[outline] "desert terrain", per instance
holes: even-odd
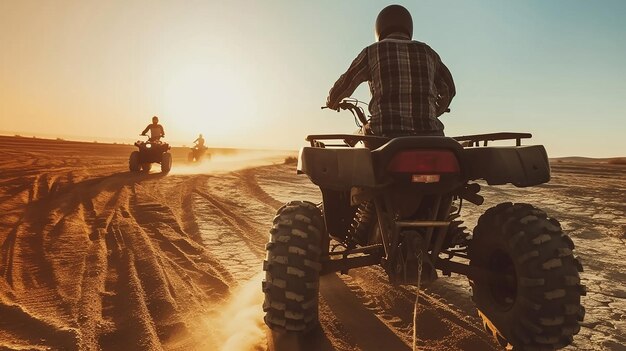
[[[187,164],[187,148],[173,148],[173,171],[163,176],[157,164],[149,174],[128,172],[128,157],[134,146],[49,140],[19,137],[0,137],[0,350],[411,350],[414,289],[388,285],[383,271],[375,267],[351,270],[348,275],[331,274],[321,278],[320,295],[321,328],[301,340],[271,333],[263,324],[261,281],[264,249],[274,212],[288,200],[320,201],[319,191],[303,176],[295,176],[295,164],[283,161],[293,153],[214,149],[211,160],[200,164]],[[473,228],[480,214],[493,205],[507,201],[532,203],[559,220],[576,245],[576,252],[585,267],[581,277],[588,291],[582,302],[588,312],[581,330],[567,350],[626,350],[626,261],[622,256],[626,247],[626,165],[580,159],[563,159],[552,162],[552,182],[538,187],[522,189],[513,186],[483,187],[484,205],[464,205],[464,219],[468,228]],[[483,330],[470,298],[469,287],[464,276],[442,277],[420,294],[417,327],[419,350],[500,350]]]

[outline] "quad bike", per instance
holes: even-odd
[[[202,160],[204,158],[210,159],[211,158],[211,154],[207,152],[208,148],[204,146],[200,146],[196,145],[194,147],[190,148],[190,151],[188,155],[188,161],[191,162],[198,162]]]
[[[129,161],[129,168],[131,172],[138,172],[142,170],[146,172],[150,171],[152,163],[160,163],[162,173],[167,173],[171,170],[172,162],[172,154],[167,151],[171,149],[168,143],[149,139],[146,141],[136,141],[134,145],[138,147],[139,151],[134,151],[130,154]]]
[[[392,284],[417,285],[434,281],[439,270],[443,275],[458,274],[468,276],[475,304],[486,329],[503,346],[515,350],[554,350],[571,344],[585,313],[580,300],[586,289],[580,282],[581,262],[573,255],[574,243],[563,231],[558,221],[531,204],[506,202],[488,209],[480,217],[472,233],[467,232],[460,219],[462,207],[467,201],[479,206],[485,201],[475,180],[483,180],[490,185],[512,184],[518,187],[534,186],[550,181],[550,171],[546,151],[542,145],[522,146],[520,140],[532,137],[525,133],[496,133],[452,138],[436,136],[410,136],[391,139],[369,135],[308,135],[309,146],[300,150],[297,172],[308,176],[321,190],[323,202],[319,204],[294,200],[281,207],[273,221],[263,266],[266,276],[263,282],[265,322],[271,329],[291,333],[305,333],[318,325],[319,275],[373,265],[382,266]],[[339,109],[351,111],[363,125],[368,122],[362,109],[352,101],[343,100]],[[487,146],[492,140],[515,140],[515,146]],[[361,141],[369,147],[356,147]]]

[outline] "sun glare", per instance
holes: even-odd
[[[243,125],[253,122],[254,113],[256,102],[253,95],[240,70],[233,66],[209,64],[183,65],[175,70],[164,85],[163,98],[165,111],[162,112],[169,119],[168,124],[183,133],[191,135],[202,133],[208,136],[226,136],[231,135]]]

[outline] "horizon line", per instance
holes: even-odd
[[[122,145],[133,146],[135,141],[123,142],[113,140],[115,138],[107,138],[112,140],[110,141],[89,140],[67,139],[67,137],[74,138],[81,138],[75,136],[57,137],[49,135],[42,136],[34,135],[24,135],[14,132],[0,131],[0,137],[49,140],[51,141],[85,143],[92,144],[117,145]],[[211,149],[234,149],[245,150],[268,151],[284,151],[297,152],[298,150],[291,149],[271,148],[240,147],[236,146],[206,146]],[[610,156],[598,157],[574,155],[570,155],[566,156],[553,156],[547,158],[555,160],[570,158],[581,158],[597,160],[626,159],[626,156]],[[189,148],[190,146],[183,144],[177,146],[172,143],[169,144],[173,147]]]

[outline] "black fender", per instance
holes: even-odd
[[[376,186],[376,181],[373,168],[371,152],[368,148],[333,148],[303,147],[300,151],[297,169],[297,174],[306,174],[312,182],[320,187],[340,191],[348,191],[353,187],[372,187]]]
[[[464,157],[466,173],[470,180],[484,179],[490,185],[500,185],[510,183],[518,187],[527,187],[547,183],[550,179],[550,169],[546,149],[541,145],[531,145],[529,146],[491,147],[484,147],[466,148],[464,151]]]

